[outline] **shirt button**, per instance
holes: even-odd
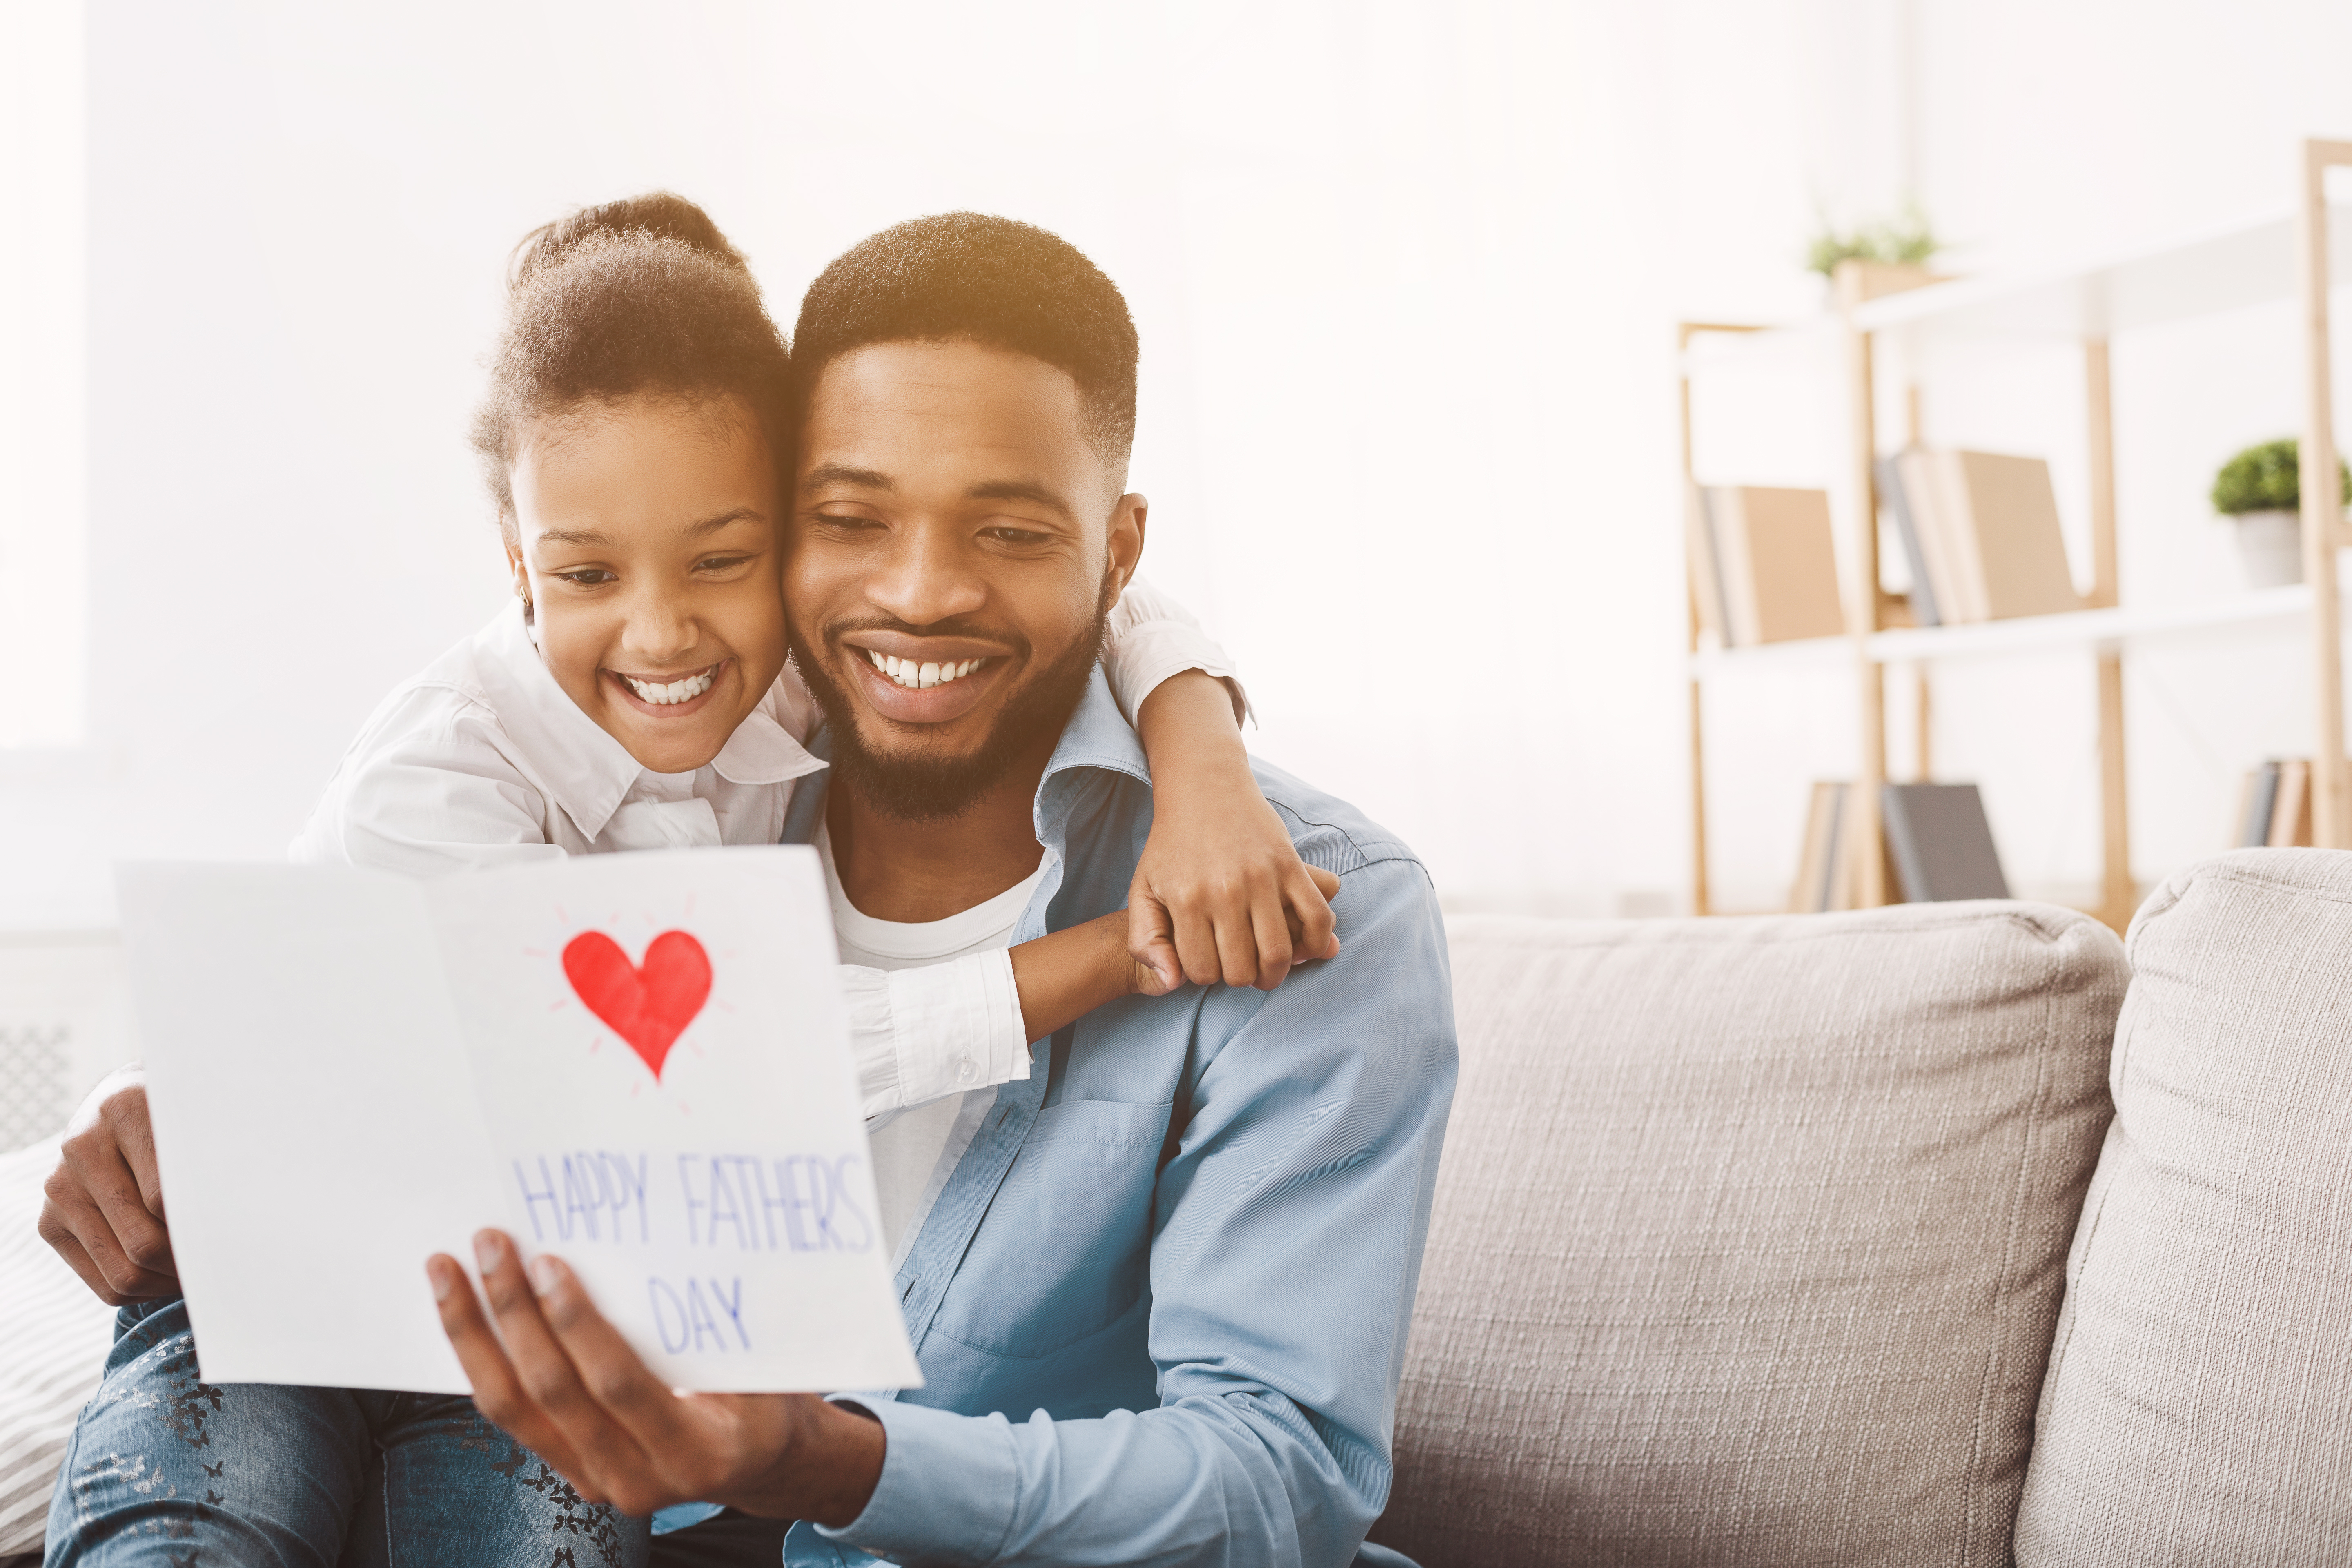
[[[969,1057],[962,1058],[959,1069],[959,1077],[968,1080],[976,1075],[976,1067]]]

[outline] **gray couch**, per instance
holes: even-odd
[[[2070,910],[2011,902],[1903,907],[1846,915],[1598,924],[1471,919],[1451,928],[1464,1060],[1398,1410],[1396,1490],[1374,1536],[1435,1568],[1473,1564],[2339,1564],[2352,1562],[2352,853],[2263,849],[2221,857],[2174,878],[2142,908],[2126,942]]]
[[[2228,855],[2175,878],[2142,910],[2126,947],[2087,918],[2046,906],[1987,902],[1775,919],[1577,924],[1474,918],[1451,928],[1464,1062],[1397,1415],[1397,1487],[1374,1536],[1434,1568],[1569,1563],[1832,1564],[2315,1564],[2352,1563],[2352,854],[2280,849]]]

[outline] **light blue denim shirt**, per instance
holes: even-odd
[[[887,1429],[884,1472],[866,1510],[845,1529],[793,1528],[786,1563],[858,1563],[872,1554],[908,1563],[1346,1565],[1388,1496],[1395,1398],[1456,1064],[1445,933],[1427,874],[1409,849],[1346,805],[1261,764],[1256,775],[1306,860],[1339,873],[1339,957],[1299,971],[1274,994],[1221,986],[1113,1003],[1050,1038],[1030,1079],[1007,1083],[925,1220],[896,1280],[927,1384],[899,1395],[856,1396]],[[1034,805],[1045,873],[1013,936],[1024,942],[1122,906],[1152,817],[1145,756],[1097,672],[1049,763]],[[822,820],[822,789],[803,787],[784,837],[805,842]],[[1374,1546],[1365,1562],[1403,1561]]]

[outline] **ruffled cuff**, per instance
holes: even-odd
[[[1009,951],[999,948],[923,967],[890,971],[842,965],[861,1101],[870,1131],[886,1124],[899,1111],[947,1095],[1029,1078],[1030,1058]]]

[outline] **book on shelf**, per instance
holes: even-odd
[[[2047,464],[2042,458],[1912,447],[1881,466],[1881,478],[1916,577],[1933,603],[1937,624],[1958,625],[2071,611],[2083,607],[2067,559]]]
[[[1884,786],[1882,819],[1903,900],[1906,903],[2011,897],[1976,784],[1889,784]]]
[[[2306,760],[2269,761],[2249,773],[2242,787],[2237,847],[2306,847],[2314,843],[2312,814],[2311,763]]]
[[[1723,646],[1736,647],[1840,635],[1845,630],[1827,493],[1822,490],[1748,486],[1695,487],[1687,510],[1691,589],[1704,627],[1711,622]]]
[[[1790,912],[1821,912],[1831,909],[1836,887],[1834,878],[1842,858],[1838,852],[1847,784],[1825,780],[1813,784],[1797,876],[1793,883],[1788,906]]]
[[[1934,626],[1942,624],[1933,587],[1934,576],[1924,551],[1921,522],[1912,504],[1902,476],[1899,455],[1877,459],[1877,481],[1882,499],[1891,514],[1909,569],[1912,585],[1909,599],[1915,626]]]

